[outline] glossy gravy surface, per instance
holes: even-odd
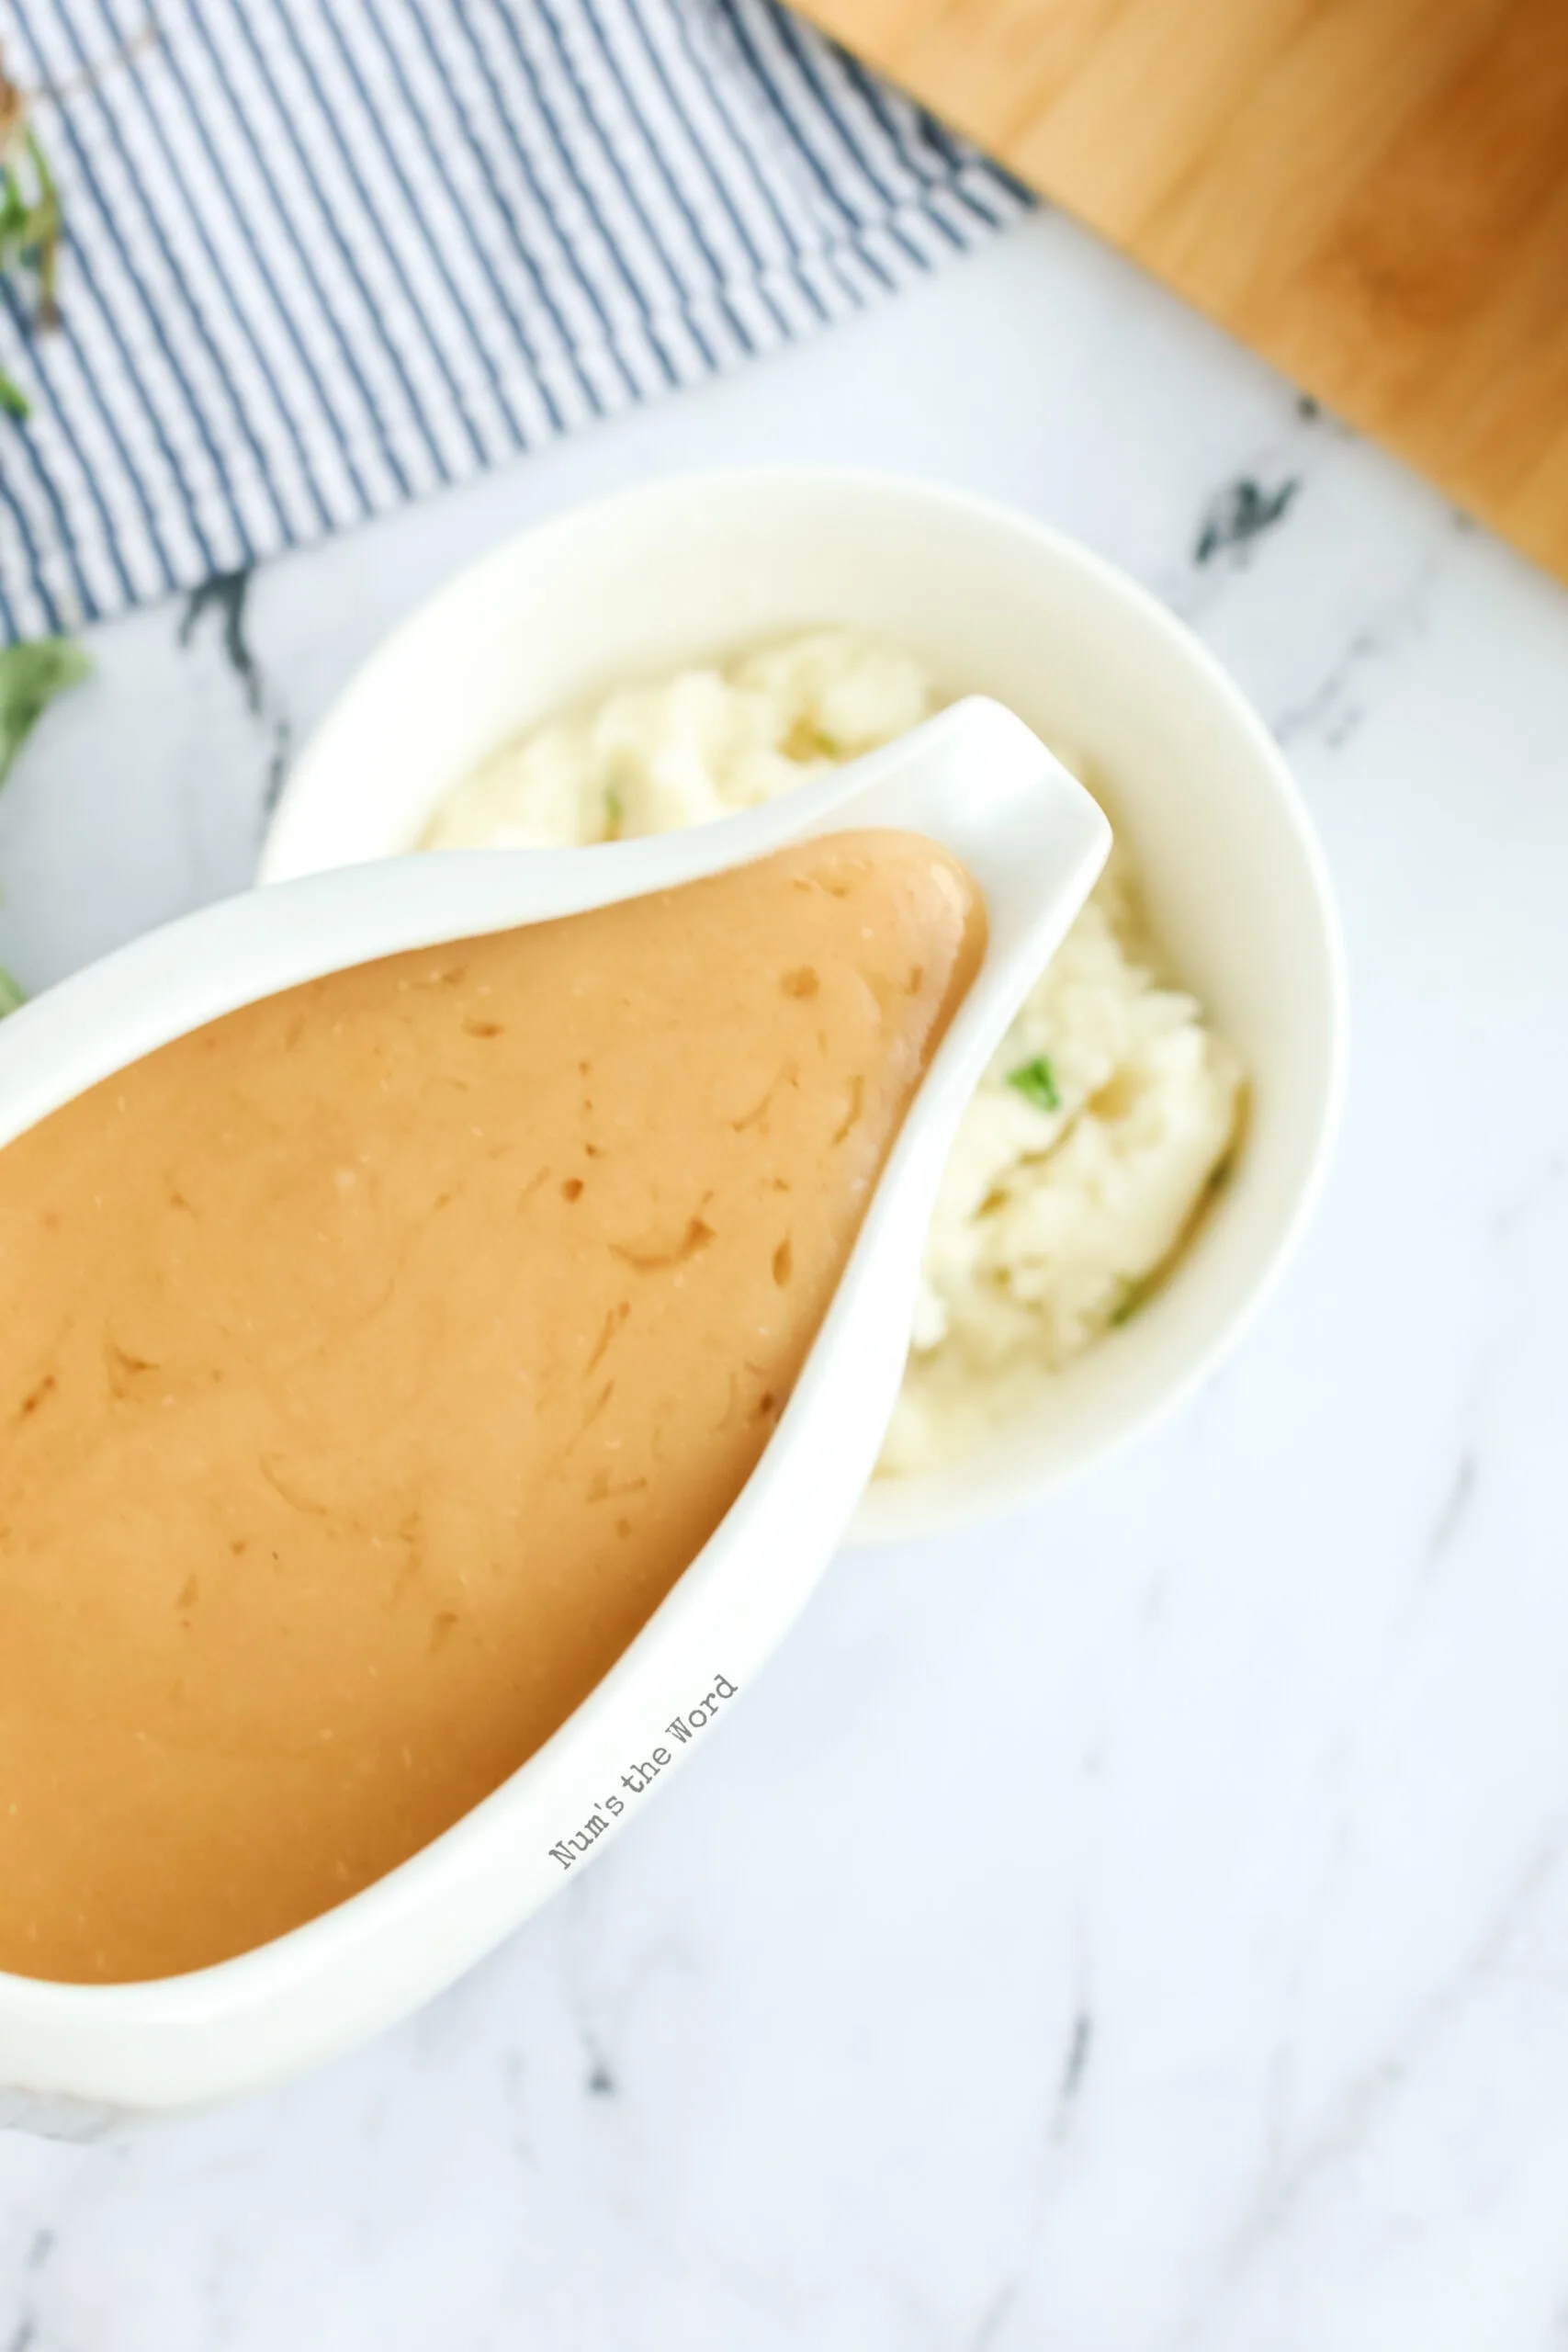
[[[984,946],[984,911],[964,870],[916,835],[841,833],[655,898],[340,972],[225,1017],[120,1072],[0,1150],[0,1969],[61,1980],[130,1980],[182,1972],[245,1951],[334,1905],[426,1844],[507,1777],[589,1693],[725,1515],[764,1449],[836,1285],[889,1143]]]

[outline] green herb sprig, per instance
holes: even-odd
[[[14,644],[0,650],[0,786],[5,784],[18,752],[45,709],[61,695],[87,677],[93,666],[90,656],[72,640],[58,637]]]
[[[60,695],[86,677],[93,667],[91,658],[75,643],[60,637],[0,648],[0,786],[6,782],[19,750],[46,707]],[[13,975],[0,965],[0,1019],[16,1011],[25,1000],[24,992]]]
[[[35,281],[34,321],[39,329],[47,330],[59,322],[56,276],[62,224],[59,193],[41,146],[28,119],[26,95],[0,66],[0,276],[26,271]],[[29,397],[10,375],[0,369],[0,412],[17,421],[30,414]]]
[[[150,17],[139,29],[73,75],[27,90],[11,79],[0,59],[0,279],[15,272],[29,273],[34,281],[33,328],[46,332],[60,323],[56,283],[62,224],[61,198],[44,152],[30,121],[29,105],[42,99],[62,106],[156,44],[161,37],[159,25]],[[20,422],[29,415],[32,403],[24,389],[0,369],[0,413]]]
[[[28,94],[9,77],[0,61],[0,278],[24,274],[33,279],[33,325],[41,332],[58,325],[57,268],[62,230],[62,201],[45,153],[28,118]],[[18,752],[45,709],[60,695],[90,674],[91,657],[65,638],[53,638],[0,648],[0,786],[6,781]],[[0,368],[0,414],[20,423],[31,413],[30,398],[10,375]],[[0,1019],[16,1011],[26,998],[15,977],[0,965]],[[116,54],[128,57],[148,38],[144,31]],[[46,94],[58,99],[67,94],[53,87]]]

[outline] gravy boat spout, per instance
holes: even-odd
[[[761,808],[695,831],[586,850],[453,853],[339,869],[210,908],[130,945],[0,1024],[0,1144],[140,1057],[220,1015],[306,980],[382,956],[595,908],[722,871],[806,837],[869,825],[921,832],[957,855],[981,888],[989,922],[987,950],[896,1138],[838,1288],[772,1440],[728,1515],[606,1676],[554,1736],[490,1796],[412,1859],[335,1908],[257,1950],[186,1975],[120,1985],[62,1984],[0,1973],[0,2121],[82,2134],[121,2114],[199,2105],[288,2076],[378,2030],[447,1984],[578,1871],[747,1687],[818,1581],[871,1473],[902,1371],[921,1245],[953,1130],[988,1057],[1087,896],[1110,846],[1109,826],[1092,800],[1021,723],[997,704],[961,702],[898,742]]]

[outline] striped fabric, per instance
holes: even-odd
[[[57,331],[32,334],[26,281],[0,280],[0,364],[32,401],[26,423],[0,418],[0,639],[75,626],[308,542],[847,315],[995,227],[1024,200],[1007,178],[769,0],[0,0],[0,63],[31,95],[32,119],[61,189],[66,228]]]

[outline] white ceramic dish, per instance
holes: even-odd
[[[772,469],[675,480],[613,498],[515,537],[448,583],[400,627],[351,682],[300,757],[265,844],[265,881],[407,850],[438,801],[479,759],[539,718],[618,684],[827,621],[869,628],[920,654],[947,691],[994,695],[1051,743],[1089,753],[1110,783],[1109,812],[1134,849],[1156,930],[1177,971],[1242,1056],[1252,1082],[1247,1131],[1235,1175],[1170,1279],[1139,1315],[1043,1387],[1038,1401],[965,1461],[932,1474],[871,1485],[852,1532],[876,1540],[973,1521],[1038,1497],[1146,1425],[1181,1396],[1235,1340],[1278,1275],[1319,1191],[1338,1119],[1348,1026],[1341,950],[1324,862],[1284,759],[1240,693],[1200,642],[1137,586],[1068,540],[1008,511],[935,488],[818,469]]]
[[[621,1775],[660,1757],[656,1789],[751,1677],[805,1600],[842,1533],[873,1463],[900,1374],[921,1239],[953,1128],[976,1080],[1032,977],[1059,942],[1104,862],[1110,833],[1095,804],[1008,712],[976,700],[784,802],[706,829],[588,852],[479,854],[362,865],[228,902],[152,934],[69,981],[0,1025],[0,1145],[139,1056],[223,1012],[318,974],[389,953],[607,903],[730,865],[799,837],[848,825],[906,825],[952,846],[982,886],[990,923],[986,955],[897,1137],[824,1324],[761,1464],[720,1528],[616,1665],[565,1725],[497,1792],[413,1859],[335,1910],[241,1958],[175,1979],[122,1986],[63,1985],[0,1973],[0,2121],[79,2131],[115,2114],[203,2103],[293,2073],[377,2030],[441,1988],[518,1924],[646,1801]]]

